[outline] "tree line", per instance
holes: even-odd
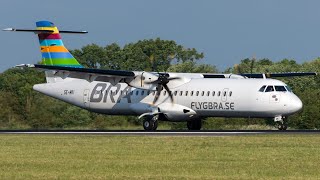
[[[141,121],[132,116],[117,116],[103,115],[90,112],[46,96],[32,90],[33,84],[45,83],[45,77],[43,72],[31,69],[27,69],[11,68],[0,74],[0,129],[7,129],[105,129],[109,129],[115,127],[121,128],[141,126]],[[198,63],[204,57],[204,53],[198,51],[194,48],[187,48],[171,40],[162,40],[159,38],[156,39],[143,40],[133,43],[129,43],[122,47],[115,43],[103,47],[95,44],[86,45],[80,49],[76,49],[71,51],[74,56],[83,65],[88,68],[95,68],[121,70],[172,72],[217,73],[218,71],[214,65]],[[320,80],[319,76],[287,78],[278,78],[282,81],[288,84],[299,97],[303,101],[304,107],[303,111],[294,115],[289,117],[289,126],[293,128],[302,129],[320,129],[320,102],[319,98],[320,92]],[[320,58],[300,64],[293,60],[286,59],[276,62],[266,59],[253,59],[247,58],[240,61],[238,65],[226,69],[223,73],[232,73],[236,74],[241,73],[292,72],[319,72],[320,68]],[[204,124],[204,128],[209,129],[221,129],[233,127],[244,127],[250,125],[260,125],[265,126],[272,125],[273,119],[224,118],[208,118]],[[187,127],[182,123],[166,123],[167,126],[173,129],[179,129]]]

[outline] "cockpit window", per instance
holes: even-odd
[[[267,85],[263,85],[259,90],[259,92],[264,92],[264,90],[266,86]]]
[[[291,92],[292,92],[292,90],[289,86],[285,86],[288,91]]]
[[[286,92],[286,88],[283,86],[275,86],[275,90],[278,91],[282,92]]]
[[[274,91],[274,87],[269,85],[269,87],[268,85],[265,91],[266,92],[270,92]]]

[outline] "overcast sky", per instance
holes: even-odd
[[[268,58],[274,61],[278,61],[285,58],[294,59],[300,63],[312,60],[320,56],[320,1],[316,0],[197,0],[123,0],[106,1],[84,0],[69,1],[57,0],[53,1],[23,0],[0,0],[0,29],[10,27],[19,28],[35,28],[35,22],[41,20],[50,20],[62,30],[86,30],[90,32],[85,35],[63,35],[64,44],[70,49],[80,48],[88,44],[93,43],[104,46],[115,42],[121,45],[139,40],[159,37],[162,39],[173,40],[186,47],[194,48],[205,53],[205,58],[200,62],[216,65],[220,71],[237,63],[242,59],[254,56],[258,58]],[[37,37],[31,33],[16,33],[0,31],[0,49],[1,54],[0,65],[0,72],[17,64],[28,63],[35,63],[41,59]]]

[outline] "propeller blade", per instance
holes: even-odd
[[[162,85],[160,84],[158,84],[157,89],[157,93],[156,91],[155,97],[153,101],[153,104],[155,104],[159,98],[162,88]]]
[[[166,84],[162,86],[165,88],[169,95],[172,103],[175,102],[173,100],[173,96],[170,90]]]
[[[159,80],[153,80],[155,81],[147,82],[143,82],[146,84],[158,84],[159,82]]]

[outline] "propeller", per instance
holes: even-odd
[[[171,80],[182,79],[179,77],[169,77],[169,74],[165,73],[158,73],[158,79],[150,82],[144,82],[147,84],[157,84],[155,97],[153,101],[153,104],[155,104],[158,100],[162,90],[163,90],[163,87],[168,93],[172,103],[174,102],[172,93],[167,85]]]

